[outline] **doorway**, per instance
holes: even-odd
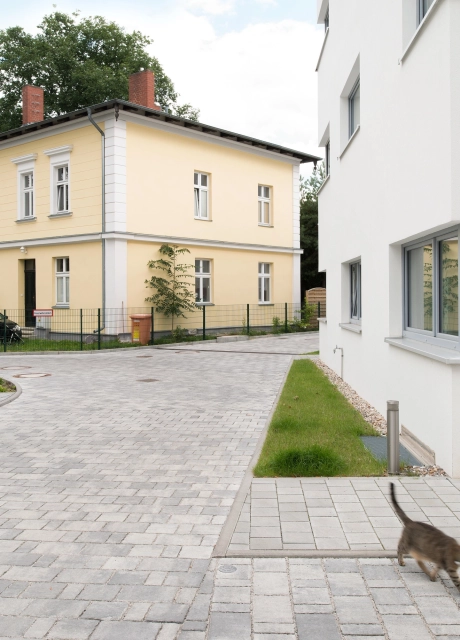
[[[25,327],[35,327],[36,320],[33,316],[33,311],[36,307],[36,283],[35,260],[29,259],[24,261],[24,277],[25,289],[24,294],[25,316]]]

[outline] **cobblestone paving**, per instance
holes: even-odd
[[[239,342],[219,343],[198,343],[195,345],[192,343],[184,343],[181,345],[167,346],[161,347],[164,349],[179,350],[188,350],[211,351],[223,352],[262,353],[271,353],[303,355],[319,350],[319,333],[311,333],[303,333],[255,338]]]
[[[228,552],[268,550],[362,550],[395,550],[401,531],[401,524],[389,502],[389,478],[310,478],[294,479],[283,478],[279,479],[254,479],[244,505],[229,547]],[[398,501],[412,519],[427,522],[460,539],[460,482],[443,477],[409,478],[396,479]]]

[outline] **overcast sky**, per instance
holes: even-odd
[[[69,13],[78,8],[83,15],[101,15],[120,24],[128,30],[138,30],[154,39],[149,51],[158,58],[180,94],[179,102],[190,102],[201,110],[200,118],[203,122],[321,156],[323,151],[317,148],[317,82],[315,69],[323,37],[323,29],[316,25],[316,0],[137,0],[131,3],[124,0],[99,1],[89,0],[60,0],[54,3],[43,0],[24,0],[20,3],[8,3],[2,0],[1,27],[19,25],[34,33],[42,17],[55,9]]]

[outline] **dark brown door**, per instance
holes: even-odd
[[[36,307],[36,283],[35,260],[30,259],[24,261],[24,273],[25,291],[24,295],[25,303],[25,327],[35,327],[35,319],[33,316],[33,311]]]

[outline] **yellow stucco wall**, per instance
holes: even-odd
[[[127,127],[127,230],[131,232],[192,238],[215,239],[237,242],[293,247],[293,173],[291,164],[273,159],[268,159],[258,155],[128,122]],[[194,171],[210,174],[211,221],[195,220],[193,183]],[[259,184],[272,186],[272,204],[273,228],[258,226],[258,193],[257,188]]]
[[[101,229],[101,144],[100,135],[91,124],[66,132],[50,135],[36,140],[18,144],[6,148],[0,148],[0,173],[1,177],[0,200],[0,241],[7,241],[59,236],[69,234],[99,233]],[[70,189],[72,216],[50,219],[50,158],[43,153],[43,150],[73,144],[73,149],[70,154]],[[34,153],[38,154],[35,163],[35,214],[38,220],[27,222],[17,223],[17,176],[18,168],[10,159]]]
[[[36,272],[36,308],[50,308],[56,304],[55,277],[55,258],[62,257],[70,257],[70,309],[91,308],[101,307],[101,242],[96,242],[82,243],[60,244],[35,247],[29,247],[26,255],[22,254],[18,248],[0,250],[0,273],[8,275],[1,279],[0,294],[0,307],[10,309],[24,309],[24,259],[34,259]]]
[[[252,251],[219,249],[206,247],[196,247],[188,246],[190,253],[183,256],[181,262],[193,265],[196,258],[211,260],[211,278],[212,302],[216,305],[258,304],[258,262],[272,263],[272,283],[271,298],[274,303],[292,302],[292,270],[293,256],[289,254]],[[154,274],[161,275],[147,267],[147,261],[161,258],[159,251],[161,244],[140,242],[128,242],[128,307],[148,306],[144,299],[155,291],[146,287],[144,281]],[[194,288],[194,278],[190,278],[190,283]],[[188,272],[194,276],[194,268]]]

